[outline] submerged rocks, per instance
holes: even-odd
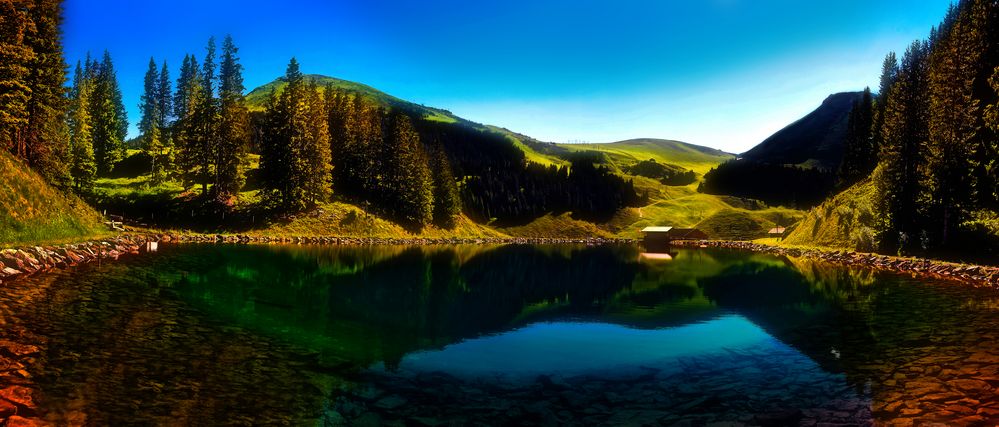
[[[958,281],[979,286],[999,287],[999,267],[960,264],[921,258],[906,258],[876,254],[816,249],[804,249],[784,247],[741,241],[725,241],[704,240],[700,241],[672,241],[675,246],[724,248],[766,253],[782,256],[809,258],[844,265],[869,268],[899,273],[906,273],[933,278]]]

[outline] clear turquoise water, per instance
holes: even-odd
[[[867,424],[882,421],[989,424],[999,412],[999,299],[994,291],[769,256],[720,250],[679,250],[668,261],[641,257],[639,247],[534,246],[358,247],[166,245],[158,253],[29,278],[0,288],[0,339],[38,346],[40,354],[19,360],[28,377],[9,369],[0,374],[0,385],[19,384],[36,391],[37,415],[59,424],[120,425],[428,425],[449,424],[704,425],[715,422],[755,425]]]

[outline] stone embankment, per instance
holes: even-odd
[[[920,258],[912,258],[846,251],[785,247],[741,241],[676,241],[672,243],[676,246],[699,247],[716,247],[752,251],[784,256],[809,258],[848,266],[865,267],[883,271],[911,274],[919,276],[958,281],[978,286],[986,286],[999,287],[999,267],[963,264]]]
[[[283,244],[360,245],[444,245],[467,244],[585,244],[592,245],[615,244],[630,244],[635,243],[636,239],[606,238],[595,237],[585,238],[543,238],[521,237],[485,238],[403,238],[357,237],[311,236],[286,236],[282,237],[239,235],[206,235],[200,234],[186,235],[164,234],[157,236],[158,241],[169,242],[194,243],[268,244],[272,243]]]
[[[150,236],[149,235],[123,235],[112,238],[88,242],[50,246],[33,246],[5,249],[0,250],[0,283],[21,276],[45,271],[55,268],[63,268],[103,260],[115,260],[125,254],[136,254],[145,249],[147,243],[157,241],[156,236]]]

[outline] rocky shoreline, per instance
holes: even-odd
[[[81,243],[43,246],[30,246],[0,250],[0,284],[23,275],[29,275],[57,268],[64,268],[101,260],[115,260],[125,254],[137,254],[148,249],[148,243],[286,244],[339,245],[349,246],[382,245],[545,244],[575,244],[596,245],[637,243],[636,239],[614,238],[539,238],[517,237],[491,238],[394,238],[315,236],[272,236],[184,234],[167,233],[163,234],[126,234],[111,238]],[[922,258],[910,258],[846,251],[785,247],[741,241],[701,240],[672,241],[673,246],[702,248],[707,247],[741,250],[784,256],[808,258],[843,265],[957,281],[979,286],[999,287],[999,267],[961,264]]]
[[[156,236],[139,234],[129,234],[101,240],[70,244],[38,246],[30,246],[0,250],[0,284],[23,275],[29,275],[50,270],[56,268],[65,268],[102,260],[116,260],[121,256],[127,254],[138,254],[147,247],[147,243],[157,241]]]
[[[999,267],[963,264],[922,258],[910,258],[858,252],[815,249],[806,249],[768,245],[742,241],[692,240],[690,241],[674,241],[672,245],[682,247],[710,247],[743,250],[783,256],[808,258],[842,265],[875,269],[881,271],[909,274],[925,277],[956,281],[977,286],[999,287]]]
[[[0,284],[24,276],[59,268],[71,267],[100,260],[115,260],[125,254],[137,254],[147,250],[149,243],[206,243],[229,244],[298,244],[355,246],[378,245],[448,245],[471,244],[576,244],[596,245],[615,244],[634,244],[635,239],[603,238],[396,238],[312,236],[305,237],[230,235],[181,234],[125,234],[112,238],[73,244],[19,247],[0,250]]]

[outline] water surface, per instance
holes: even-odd
[[[869,424],[878,421],[992,425],[999,421],[995,386],[999,386],[999,300],[995,291],[839,267],[803,260],[721,250],[679,250],[666,257],[647,257],[631,246],[550,246],[362,247],[163,245],[159,253],[34,277],[0,287],[0,340],[38,348],[26,355],[12,354],[10,345],[0,345],[0,385],[31,390],[35,409],[20,413],[62,424],[119,425],[346,425],[533,424],[701,425],[723,421],[753,425]]]

